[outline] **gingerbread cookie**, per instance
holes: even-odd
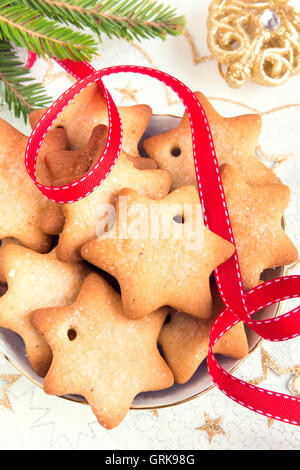
[[[83,257],[93,264],[108,272],[118,280],[121,290],[124,313],[130,318],[137,319],[147,315],[161,307],[167,305],[200,318],[208,318],[212,313],[212,302],[209,284],[209,276],[216,267],[231,257],[234,251],[233,245],[208,230],[204,225],[198,193],[194,187],[188,186],[177,189],[163,199],[155,201],[139,195],[131,189],[124,189],[119,193],[117,205],[116,222],[114,229],[84,245],[81,251]],[[124,231],[124,217],[121,210],[126,202],[127,211],[127,230]],[[136,219],[139,210],[141,217]],[[135,227],[142,230],[135,231]]]
[[[66,305],[73,301],[78,293],[85,275],[89,272],[87,268],[81,264],[74,265],[61,262],[56,257],[55,250],[48,254],[40,254],[10,241],[0,248],[1,271],[8,285],[8,291],[0,300],[0,327],[8,328],[17,333],[22,337],[25,343],[27,356],[35,372],[42,377],[48,370],[52,357],[49,347],[30,323],[30,312],[38,308]]]
[[[108,115],[106,102],[96,83],[93,83],[76,96],[61,113],[53,124],[52,128],[60,126],[65,129],[72,149],[77,150],[87,145],[93,130],[97,125],[102,124],[108,125]],[[123,138],[122,149],[127,153],[133,156],[139,156],[138,143],[142,136],[150,120],[152,113],[151,108],[147,105],[140,104],[135,106],[123,107],[118,107],[123,127]],[[46,110],[36,110],[30,114],[29,119],[31,126],[34,127]]]
[[[42,213],[40,219],[40,226],[42,230],[46,233],[50,235],[58,235],[63,230],[64,222],[64,217],[60,205],[54,202],[50,201],[49,202],[46,208]]]
[[[40,217],[42,213],[48,206],[48,202],[40,192],[29,177],[26,171],[25,164],[25,151],[28,138],[5,121],[0,118],[0,204],[1,208],[0,221],[0,239],[8,237],[13,237],[17,239],[26,246],[41,253],[49,251],[51,239],[48,235],[44,233],[40,226]],[[47,172],[44,166],[43,158],[46,152],[53,151],[66,148],[67,144],[65,131],[62,129],[58,129],[51,132],[47,137],[39,153],[37,164],[37,176],[40,181],[47,183]]]
[[[85,243],[99,234],[99,224],[104,217],[107,211],[106,207],[115,203],[116,196],[121,189],[125,187],[133,188],[141,194],[155,198],[160,198],[166,195],[169,191],[171,180],[170,174],[165,170],[155,169],[153,163],[150,159],[138,157],[131,157],[121,151],[118,159],[111,172],[102,184],[91,194],[85,198],[74,203],[66,204],[61,205],[63,214],[65,221],[58,243],[57,252],[59,259],[66,261],[75,262],[81,259],[80,250]],[[65,179],[60,179],[54,182],[64,184]],[[67,180],[69,182],[74,178],[70,175]]]
[[[46,154],[44,158],[45,163],[50,175],[53,186],[59,186],[60,180],[63,180],[63,185],[67,178],[77,179],[87,172],[91,167],[99,158],[104,151],[108,135],[108,127],[103,125],[99,125],[94,128],[87,145],[81,149],[72,151],[68,150],[63,150]]]
[[[48,171],[51,186],[60,186],[72,182],[77,179],[89,170],[93,163],[97,161],[103,152],[105,148],[106,141],[108,136],[108,128],[103,125],[99,125],[94,129],[87,145],[82,150],[72,151],[63,150],[46,154],[44,158],[45,165]],[[41,228],[47,233],[53,235],[59,234],[63,229],[64,221],[64,217],[61,209],[61,205],[50,202],[48,207],[41,217]]]
[[[68,394],[79,394],[84,396],[90,405],[100,423],[109,429],[118,425],[126,415],[134,398],[138,393],[170,387],[173,383],[173,375],[157,349],[157,338],[167,313],[167,309],[162,309],[139,321],[128,320],[123,314],[120,296],[106,281],[97,274],[93,273],[86,278],[75,302],[66,307],[38,310],[31,315],[32,322],[51,347],[53,354],[53,361],[44,382],[44,389],[47,394],[63,395]]]
[[[212,286],[213,297],[214,301],[214,312],[212,317],[206,320],[198,319],[184,313],[173,311],[170,314],[170,321],[163,326],[159,338],[159,343],[162,349],[164,357],[172,371],[176,382],[180,384],[186,383],[194,374],[200,365],[207,356],[208,350],[210,331],[213,324],[219,314],[224,308],[216,287]],[[243,323],[240,322],[224,334],[214,347],[212,352],[217,353],[237,359],[241,359],[248,354],[248,344]]]
[[[20,245],[20,244],[16,239],[7,237],[9,238],[2,239],[0,242],[0,282],[2,283],[6,283],[6,276],[3,269],[2,255],[3,251],[3,247],[7,245],[12,244]]]
[[[255,154],[255,150],[261,127],[261,115],[251,114],[227,118],[218,114],[204,95],[199,92],[195,92],[197,97],[204,109],[211,129],[216,153],[219,164],[227,163],[233,165],[237,172],[248,182],[260,184],[279,182],[277,176],[259,160]],[[194,166],[191,132],[190,125],[187,113],[185,113],[179,125],[174,129],[156,136],[152,136],[144,141],[143,146],[148,155],[156,161],[160,168],[168,169],[172,176],[172,189],[185,185],[197,185]]]
[[[282,228],[282,218],[290,197],[290,191],[288,187],[280,183],[273,184],[257,185],[249,184],[239,176],[237,172],[230,165],[222,165],[221,174],[234,236],[237,248],[242,277],[245,289],[249,289],[258,285],[262,270],[290,264],[299,259],[297,250]]]

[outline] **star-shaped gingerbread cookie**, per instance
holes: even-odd
[[[138,319],[163,306],[167,305],[200,318],[208,318],[212,313],[212,301],[209,283],[209,277],[214,269],[232,256],[234,249],[233,245],[207,229],[204,225],[198,193],[194,187],[186,186],[175,190],[163,199],[155,201],[141,196],[131,189],[124,189],[119,193],[117,205],[116,224],[112,230],[84,245],[81,251],[83,257],[93,264],[108,272],[117,279],[120,285],[124,312],[129,318]]]
[[[77,179],[89,170],[92,165],[96,162],[104,151],[106,142],[108,135],[108,128],[103,125],[98,125],[93,131],[88,143],[83,149],[77,150],[59,150],[56,152],[51,152],[44,155],[44,164],[48,171],[49,184],[53,186],[59,186],[70,183]],[[51,202],[41,218],[41,228],[47,233],[51,235],[57,235],[63,230],[64,218],[60,204]],[[151,160],[154,164],[155,162]]]
[[[246,181],[259,184],[272,183],[279,181],[276,175],[259,160],[255,154],[255,150],[261,127],[261,117],[256,114],[250,114],[227,118],[218,114],[205,96],[199,92],[195,92],[197,97],[204,109],[210,126],[219,165],[226,163],[231,164]],[[185,185],[197,185],[194,166],[190,125],[187,113],[185,113],[180,123],[175,129],[149,138],[144,141],[143,146],[148,155],[155,160],[160,168],[168,169],[172,176],[172,189]]]
[[[259,284],[260,276],[264,269],[291,264],[299,258],[297,250],[282,228],[282,218],[290,197],[290,191],[288,187],[280,183],[259,185],[247,184],[230,165],[222,165],[221,170],[221,175],[238,254],[242,277],[245,289],[250,289]]]
[[[128,187],[136,190],[143,195],[159,199],[164,196],[169,192],[171,181],[171,177],[168,171],[164,170],[156,169],[156,164],[152,159],[137,157],[131,157],[121,150],[119,157],[111,172],[99,187],[91,194],[85,198],[76,202],[68,204],[62,204],[61,207],[64,218],[64,224],[63,229],[60,234],[57,249],[57,255],[62,261],[75,262],[81,259],[80,252],[81,246],[101,232],[100,226],[108,211],[113,208],[117,194],[123,188]],[[63,153],[55,153],[54,158],[49,153],[45,161],[50,169],[50,160],[58,166],[59,154],[63,157],[63,162],[66,162],[66,152]],[[97,145],[98,149],[106,140],[106,135],[99,127],[94,130],[93,138],[98,136],[99,141]],[[75,178],[69,174],[68,178],[59,178],[54,184],[61,184],[72,181]],[[74,153],[70,153],[69,157],[67,156],[69,163],[74,160]],[[75,161],[79,161],[76,154]],[[96,153],[96,159],[98,159],[97,151]]]
[[[108,119],[107,106],[104,98],[96,83],[93,83],[76,96],[62,112],[58,117],[52,127],[53,128],[60,126],[66,130],[71,149],[76,150],[86,146],[93,130],[97,125],[102,124],[108,125]],[[122,149],[131,156],[139,156],[138,147],[138,143],[142,136],[150,120],[152,113],[151,108],[147,105],[140,104],[138,105],[123,107],[118,107],[123,128],[123,138]],[[29,119],[31,126],[34,127],[46,110],[36,110],[30,114]]]
[[[84,396],[90,405],[100,423],[109,429],[118,425],[126,415],[134,398],[138,393],[163,389],[173,385],[173,375],[157,349],[157,339],[167,313],[167,309],[162,309],[141,320],[135,321],[127,319],[123,314],[120,296],[104,279],[94,272],[86,278],[75,302],[67,307],[37,310],[31,317],[34,325],[44,337],[53,351],[53,361],[44,382],[45,393],[57,395],[76,394]]]
[[[0,299],[0,327],[11,329],[24,339],[27,356],[35,372],[42,377],[47,372],[52,358],[51,351],[43,339],[30,322],[30,312],[38,308],[67,305],[76,298],[83,280],[88,272],[87,268],[79,263],[75,265],[61,262],[56,257],[55,250],[47,254],[41,254],[11,242],[0,247],[1,272],[4,276],[8,285],[8,290]]]
[[[159,343],[162,349],[163,355],[173,373],[175,381],[180,384],[186,383],[194,374],[200,365],[207,356],[208,350],[210,331],[213,324],[219,314],[224,308],[221,300],[218,294],[216,286],[213,283],[212,288],[214,303],[214,312],[212,317],[208,319],[198,319],[187,314],[176,311],[170,312],[170,321],[164,324],[159,337]],[[241,359],[248,354],[248,343],[244,327],[242,321],[224,334],[216,344],[213,349],[214,353],[217,353],[237,359]]]
[[[103,125],[98,125],[93,130],[90,138],[86,146],[78,150],[63,150],[46,154],[44,158],[45,164],[49,172],[53,185],[59,185],[60,179],[63,180],[63,184],[65,184],[65,180],[69,178],[75,179],[86,173],[90,168],[99,158],[104,151],[106,142],[108,135],[108,127]]]
[[[47,252],[50,247],[51,238],[43,232],[40,226],[40,217],[42,213],[48,205],[46,198],[41,194],[28,175],[25,166],[25,151],[28,138],[5,121],[0,118],[0,205],[1,209],[0,218],[0,239],[7,237],[14,237],[27,247],[40,252]],[[62,149],[67,147],[66,135],[64,129],[56,129],[49,133],[39,153],[37,164],[37,175],[39,180],[47,183],[47,172],[44,166],[43,158],[45,153]]]

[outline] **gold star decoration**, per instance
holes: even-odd
[[[48,66],[44,75],[42,82],[44,86],[46,86],[50,84],[59,79],[64,78],[68,79],[70,82],[74,83],[78,80],[69,73],[63,70],[56,72],[55,73],[55,68],[56,62],[52,59],[45,57],[44,59]],[[99,52],[92,57],[93,60],[98,58],[102,56]]]
[[[2,388],[2,394],[3,398],[1,399],[0,400],[0,406],[3,406],[11,411],[13,411],[12,405],[10,401],[7,392],[7,390],[22,376],[20,375],[2,374],[4,375],[0,375],[0,380],[5,382],[4,386]]]
[[[214,437],[218,434],[226,435],[225,431],[223,429],[220,425],[221,422],[223,418],[224,417],[220,417],[216,419],[211,418],[207,413],[204,413],[205,419],[205,423],[203,426],[195,428],[195,430],[207,432],[209,440],[210,445],[211,444]]]
[[[159,415],[157,410],[156,409],[152,409],[154,410],[151,410],[151,413],[154,417],[159,418]]]
[[[270,371],[272,371],[279,376],[288,375],[292,376],[289,382],[288,387],[289,389],[295,396],[300,397],[300,390],[296,387],[296,383],[299,378],[300,380],[300,364],[295,365],[290,367],[281,367],[271,356],[264,348],[261,348],[262,371],[261,375],[249,381],[249,383],[257,386],[267,379]]]
[[[53,60],[49,58],[45,58],[44,60],[48,63],[48,66],[45,74],[42,81],[43,85],[46,86],[61,78],[66,78],[72,82],[72,83],[76,83],[76,79],[70,74],[65,71],[54,72],[56,62]]]
[[[136,95],[138,92],[139,91],[133,88],[132,87],[130,83],[128,83],[126,87],[122,88],[117,88],[117,90],[122,96],[120,103],[120,104],[124,102],[125,101],[132,101],[136,103],[138,102]]]

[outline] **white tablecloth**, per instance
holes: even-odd
[[[242,407],[229,399],[216,389],[188,403],[156,412],[146,411],[130,411],[123,423],[116,430],[106,431],[98,425],[89,407],[46,395],[25,378],[0,355],[0,449],[152,449],[291,449],[299,447],[300,429],[294,426],[269,420]],[[283,154],[288,158],[275,169],[283,181],[291,187],[292,193],[291,202],[286,215],[289,234],[300,251],[300,218],[299,214],[300,194],[300,76],[295,76],[278,88],[269,88],[250,83],[238,90],[230,89],[219,74],[217,64],[214,60],[196,64],[190,42],[184,37],[170,38],[164,42],[153,40],[130,44],[122,40],[104,39],[99,48],[99,56],[93,61],[96,68],[117,64],[134,64],[155,66],[178,77],[194,90],[199,89],[212,98],[217,109],[225,115],[232,115],[256,110],[263,113],[263,128],[259,143],[264,153],[280,160]],[[300,338],[281,344],[264,342],[246,361],[237,372],[237,376],[247,379],[254,379],[264,387],[289,394],[289,388],[300,396]],[[119,104],[132,104],[136,101],[150,103],[155,113],[181,114],[182,109],[171,93],[167,93],[164,87],[146,78],[138,78],[127,75],[121,78],[112,78],[106,82]],[[172,0],[172,4],[187,17],[187,27],[200,58],[209,54],[206,42],[206,22],[209,0]],[[39,59],[32,70],[33,75],[44,81],[51,95],[56,98],[71,82],[58,66]],[[0,116],[9,120],[19,128],[28,132],[21,121],[13,119],[4,105],[0,110]],[[268,368],[267,352],[271,358]],[[22,50],[19,55],[26,57],[26,53]],[[300,273],[296,266],[292,273]]]

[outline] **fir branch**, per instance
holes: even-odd
[[[96,43],[91,36],[74,30],[66,26],[57,25],[56,21],[47,19],[44,15],[41,16],[38,11],[30,8],[25,8],[13,1],[8,4],[5,0],[5,4],[0,5],[0,40],[9,41],[13,41],[17,46],[26,48],[36,53],[40,56],[51,55],[61,59],[69,58],[75,60],[90,59],[92,54],[96,52]]]
[[[35,108],[43,108],[49,106],[52,100],[48,98],[45,88],[30,77],[29,72],[17,58],[15,53],[10,44],[6,42],[0,41],[0,82],[2,82],[1,93],[10,110],[13,109],[16,116],[19,117],[23,115],[25,122],[29,113]]]
[[[105,33],[110,37],[114,36],[130,40],[135,39],[159,37],[163,39],[168,35],[178,35],[183,32],[184,24],[184,18],[181,16],[176,16],[176,9],[159,3],[157,1],[141,0],[67,0],[63,1],[49,0],[14,0],[17,4],[31,8],[46,16],[60,21],[69,24],[88,27],[100,37],[101,33]]]

